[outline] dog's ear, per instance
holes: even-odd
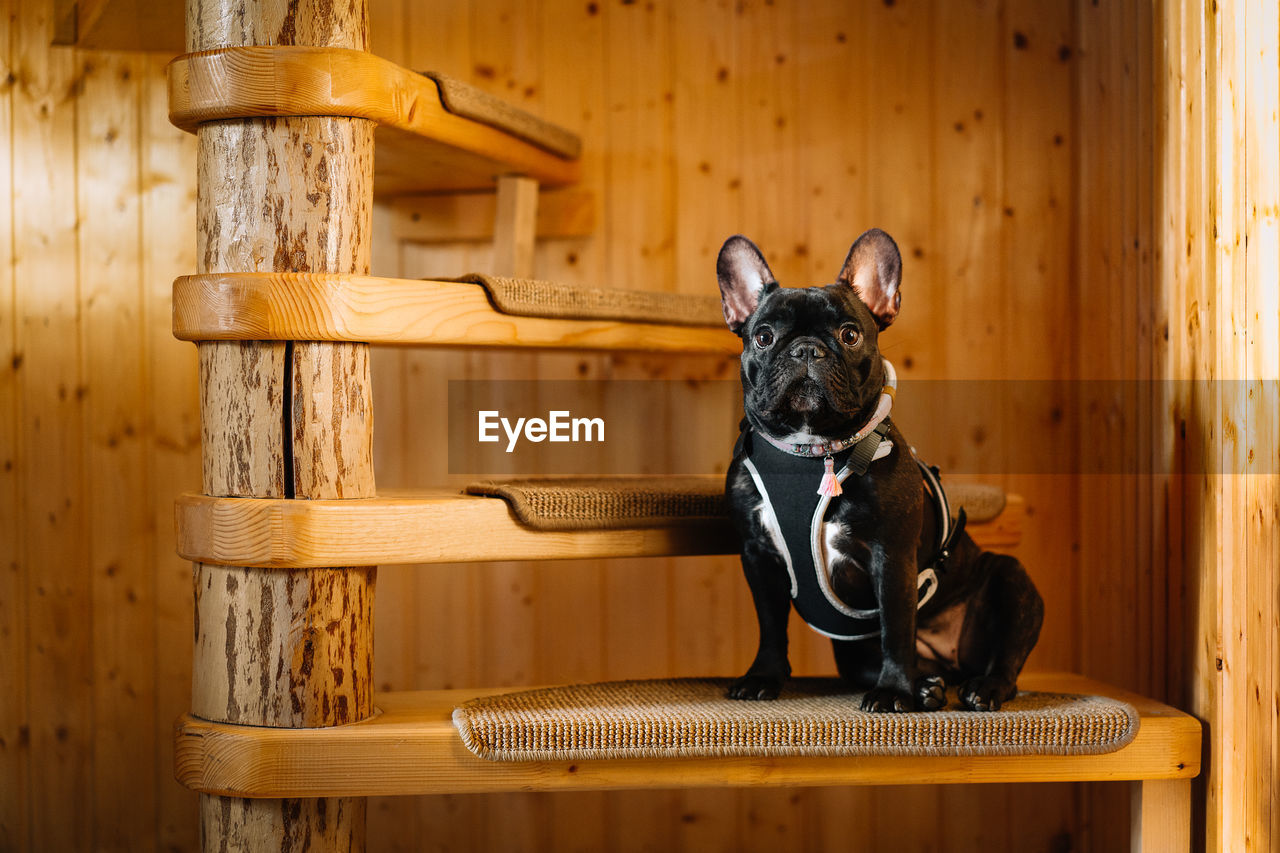
[[[755,311],[763,294],[777,285],[761,252],[750,240],[741,235],[734,235],[723,244],[717,260],[717,275],[725,320],[730,330],[738,334],[745,322]]]
[[[861,235],[851,248],[838,277],[838,281],[851,286],[859,298],[872,312],[881,331],[891,324],[896,317],[900,306],[901,296],[899,289],[902,267],[900,252],[894,240],[881,229],[870,229]]]

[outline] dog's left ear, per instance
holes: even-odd
[[[851,286],[859,298],[872,312],[881,331],[890,325],[897,316],[901,299],[899,288],[902,268],[901,256],[895,241],[884,231],[873,228],[862,234],[852,246],[837,280]]]

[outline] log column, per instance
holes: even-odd
[[[194,714],[213,721],[288,728],[334,726],[361,720],[372,715],[372,619],[375,567],[269,570],[195,564]],[[374,123],[354,118],[303,117],[209,122],[198,129],[198,272],[247,271],[369,273]],[[359,498],[373,496],[371,391],[367,344],[302,342],[206,342],[199,345],[204,491],[209,495],[309,499]],[[355,798],[250,800],[201,795],[201,837],[204,850],[363,850],[366,800]],[[194,51],[241,45],[316,45],[367,50],[366,0],[337,4],[316,0],[187,0],[187,50]]]

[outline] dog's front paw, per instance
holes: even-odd
[[[915,691],[916,707],[924,711],[935,711],[943,708],[947,705],[946,692],[946,685],[943,678],[939,676],[922,676],[915,681]]]
[[[778,676],[762,675],[748,673],[732,682],[727,692],[727,698],[741,700],[772,700],[777,698],[780,694],[784,679]]]
[[[961,702],[969,709],[979,711],[998,711],[1004,702],[1016,695],[1016,686],[1004,680],[983,676],[966,680],[960,691]]]
[[[867,691],[861,702],[861,710],[865,712],[907,712],[915,710],[915,701],[909,692],[887,687],[876,687]]]

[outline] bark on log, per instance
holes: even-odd
[[[197,564],[194,571],[196,610],[193,712],[210,719],[244,724],[290,727],[341,725],[372,715],[372,614],[375,568],[260,570]],[[198,129],[197,271],[305,271],[368,274],[371,238],[373,123],[359,118],[294,117],[219,121]],[[371,395],[367,344],[209,342],[199,345],[205,493],[252,497],[351,498],[373,496]],[[310,45],[368,49],[366,2],[338,3],[313,0],[187,0],[187,46],[192,51],[251,44]],[[201,795],[201,835],[203,849],[348,850],[364,848],[364,799],[248,800]]]

